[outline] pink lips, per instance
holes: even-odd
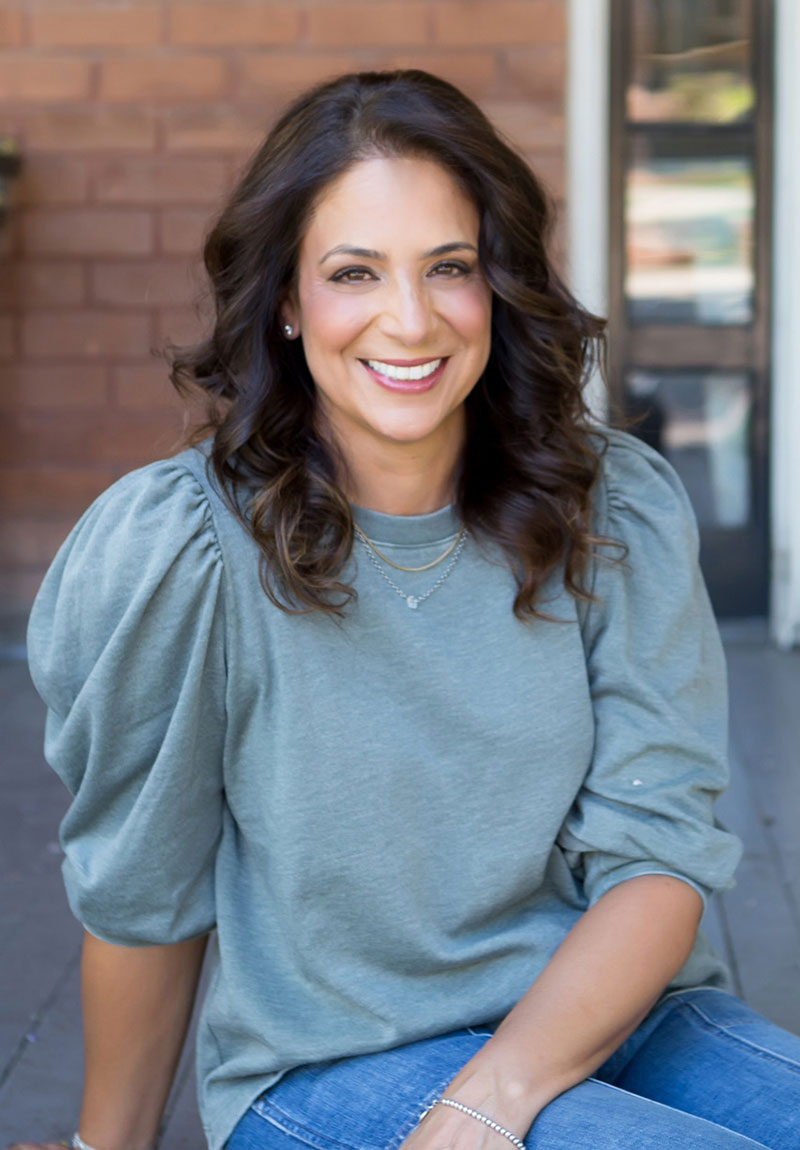
[[[389,377],[375,371],[365,360],[360,360],[365,369],[374,380],[381,386],[396,393],[415,394],[424,392],[433,388],[441,377],[447,365],[449,357],[442,359],[441,365],[429,375],[419,380],[400,380]],[[399,361],[385,359],[382,361],[392,366],[411,367],[430,362],[430,356],[426,359],[406,360]]]

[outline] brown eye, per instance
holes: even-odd
[[[442,261],[433,268],[431,274],[448,278],[457,278],[469,274],[471,268],[467,265],[458,261]]]
[[[330,277],[332,282],[343,283],[362,283],[374,278],[372,273],[369,269],[361,267],[343,268]]]

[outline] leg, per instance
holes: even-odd
[[[615,1085],[671,1107],[681,1109],[738,1132],[774,1150],[797,1150],[800,1145],[800,1038],[771,1023],[732,996],[713,990],[689,991],[665,1002],[661,1021],[622,1070],[610,1079]]]
[[[559,1096],[542,1111],[525,1138],[527,1150],[633,1150],[765,1150],[762,1144],[709,1121],[590,1078]]]
[[[252,1106],[236,1126],[233,1133],[225,1145],[224,1150],[303,1150],[303,1143],[293,1136],[273,1126],[264,1120]]]
[[[424,1108],[440,1093],[463,1065],[480,1049],[490,1035],[466,1029],[379,1053],[298,1068],[290,1072],[255,1103],[239,1121],[225,1150],[374,1150],[398,1150],[415,1127]],[[591,1079],[566,1092],[545,1108],[525,1137],[528,1150],[672,1150],[765,1150],[759,1143],[703,1119]]]
[[[712,1123],[594,1080],[588,1080],[562,1095],[545,1108],[525,1138],[528,1150],[648,1150],[766,1150],[761,1144]],[[309,1146],[333,1150],[382,1150],[379,1144],[364,1143],[342,1131],[338,1122],[335,1129],[307,1130],[303,1136],[271,1121],[256,1107],[251,1107],[235,1128],[224,1150],[308,1150]]]

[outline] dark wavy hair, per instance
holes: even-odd
[[[592,598],[582,583],[596,540],[590,532],[590,500],[599,465],[597,431],[590,428],[582,387],[595,363],[604,358],[604,322],[581,307],[555,273],[545,247],[553,218],[543,186],[475,104],[450,83],[419,70],[349,74],[313,88],[288,107],[255,154],[205,242],[204,255],[215,312],[213,331],[195,347],[171,350],[171,380],[182,393],[199,388],[206,394],[207,420],[196,440],[214,431],[210,461],[232,507],[261,550],[261,582],[271,601],[288,612],[324,611],[339,614],[357,593],[340,579],[355,538],[350,506],[339,484],[336,445],[325,441],[318,430],[316,389],[299,342],[282,338],[280,307],[293,286],[304,228],[321,193],[353,164],[375,156],[431,158],[452,174],[480,212],[479,265],[493,292],[491,350],[486,369],[466,401],[466,439],[457,477],[457,505],[473,536],[502,546],[518,581],[513,610],[522,619],[538,615],[543,582],[562,562],[565,587],[577,598]]]

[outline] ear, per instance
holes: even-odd
[[[300,318],[299,309],[293,297],[287,297],[280,306],[280,320],[284,336],[288,339],[295,339],[299,337],[300,333]],[[287,326],[291,328],[291,333],[286,330]]]

